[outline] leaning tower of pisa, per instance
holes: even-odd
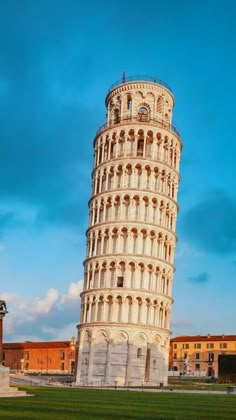
[[[170,89],[156,78],[138,77],[126,79],[124,75],[122,80],[111,87],[105,101],[107,112],[106,123],[99,128],[94,138],[94,166],[92,174],[93,188],[89,203],[90,217],[87,233],[87,253],[84,265],[85,271],[83,292],[81,294],[81,318],[78,327],[78,357],[76,373],[76,384],[85,385],[155,385],[167,382],[170,327],[170,316],[172,301],[172,287],[174,268],[173,262],[176,239],[177,194],[179,179],[179,164],[182,145],[178,132],[171,123],[174,98]]]

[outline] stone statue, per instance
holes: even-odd
[[[185,372],[188,376],[191,370],[191,361],[188,356],[187,356],[184,363],[185,371]]]
[[[6,302],[4,300],[0,300],[0,313],[5,313],[3,314],[7,313],[7,309]]]

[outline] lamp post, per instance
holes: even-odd
[[[44,362],[42,358],[39,362],[41,371],[41,377],[42,375],[42,369]]]
[[[4,300],[0,300],[0,366],[2,365],[3,357],[3,319],[7,313],[8,313],[6,304]]]

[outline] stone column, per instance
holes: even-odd
[[[108,146],[108,155],[107,159],[110,160],[111,158],[111,141],[109,141]]]
[[[105,382],[106,384],[110,384],[110,376],[111,358],[111,353],[113,340],[111,339],[107,339],[107,357],[105,371]]]
[[[88,302],[89,307],[88,311],[88,315],[86,323],[87,322],[91,322],[91,308],[92,304],[89,300]]]
[[[100,254],[103,254],[104,246],[104,233],[102,233],[101,236],[101,249]]]
[[[97,322],[97,318],[98,308],[98,301],[96,298],[95,303],[95,310],[94,321]]]
[[[87,340],[89,341],[89,358],[88,375],[88,384],[92,382],[93,363],[94,351],[94,347],[93,342],[94,344],[94,339],[90,338],[92,339]]]
[[[101,150],[100,141],[98,145],[97,158],[97,167],[99,165],[100,161],[100,156]]]
[[[128,349],[127,358],[126,369],[125,382],[125,386],[129,386],[130,378],[131,378],[132,368],[132,354],[133,344],[132,342],[128,342]]]
[[[106,321],[107,320],[107,316],[108,302],[107,303],[106,299],[104,299],[103,306],[103,316],[102,321]]]
[[[131,311],[130,322],[136,324],[138,321],[138,303],[136,299],[133,299],[133,301],[131,307]]]

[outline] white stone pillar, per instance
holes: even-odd
[[[102,321],[106,321],[107,320],[107,316],[108,302],[107,303],[106,299],[104,299],[103,306],[103,317]]]
[[[77,359],[76,376],[75,381],[78,386],[80,383],[81,370],[82,362],[82,344],[79,340],[76,345],[78,353]]]
[[[111,358],[112,346],[113,340],[111,339],[107,339],[107,356],[106,360],[105,375],[105,383],[108,384],[112,385],[110,381],[110,377],[111,363]]]
[[[138,303],[136,299],[133,299],[132,303],[131,312],[131,321],[129,322],[133,323],[137,323],[138,321]]]
[[[89,302],[88,305],[89,303],[88,315],[87,322],[91,322],[91,307],[92,305],[90,300]]]
[[[130,381],[132,372],[132,357],[133,343],[131,342],[129,342],[127,343],[128,347],[127,358],[126,367],[125,382],[125,386],[129,386]]]
[[[97,322],[97,318],[98,308],[98,301],[96,298],[95,303],[95,308],[94,321]]]
[[[92,383],[92,378],[93,366],[94,350],[94,339],[90,338],[92,339],[89,339],[89,354],[88,371],[88,385]]]

